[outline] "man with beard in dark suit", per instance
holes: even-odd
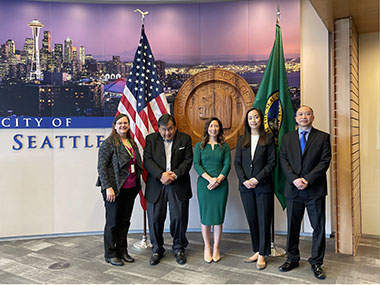
[[[326,133],[311,127],[314,119],[313,110],[307,106],[301,106],[296,113],[296,121],[299,127],[298,130],[287,133],[282,138],[280,153],[280,161],[286,180],[284,193],[287,200],[287,217],[288,223],[287,246],[287,261],[279,267],[280,271],[285,272],[289,271],[299,266],[300,255],[299,250],[299,234],[305,208],[307,209],[311,225],[313,229],[312,246],[311,256],[308,260],[316,278],[321,279],[325,279],[325,274],[322,267],[325,250],[325,203],[327,192],[327,185],[326,172],[329,167],[331,156],[330,136]]]
[[[182,265],[186,263],[185,249],[188,244],[186,234],[188,222],[189,200],[192,196],[190,177],[189,172],[191,168],[193,159],[192,144],[190,136],[177,130],[175,119],[169,113],[161,116],[158,122],[159,132],[151,134],[146,137],[146,145],[144,151],[144,166],[148,173],[146,188],[147,211],[149,223],[149,230],[151,241],[153,246],[150,264],[155,265],[159,263],[164,254],[165,250],[163,246],[164,242],[163,236],[164,224],[167,212],[167,205],[169,202],[170,222],[170,232],[173,239],[173,244],[172,248],[177,262]]]

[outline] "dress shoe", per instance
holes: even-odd
[[[209,247],[205,247],[204,252],[204,260],[206,263],[210,263],[212,262],[212,258],[211,251]]]
[[[255,254],[250,257],[249,257],[245,259],[244,260],[245,263],[252,263],[257,262],[259,254],[257,253],[255,253]]]
[[[180,251],[175,254],[176,260],[176,262],[181,265],[185,264],[187,260],[184,252],[182,251]]]
[[[163,256],[163,254],[155,253],[153,253],[150,259],[150,265],[155,266],[153,265],[157,265],[160,261],[160,260]]]
[[[216,264],[217,263],[223,258],[220,257],[218,258],[213,258],[213,260]]]
[[[221,259],[221,257],[219,249],[215,249],[214,247],[213,256],[213,261],[216,263],[220,261]]]
[[[263,260],[264,258],[264,262],[259,262],[258,257],[257,262],[256,266],[257,268],[257,269],[261,270],[265,269],[267,264],[266,265],[266,261],[264,257]]]
[[[128,254],[128,252],[124,254],[123,254],[121,258],[122,261],[126,262],[131,263],[135,262],[135,259]]]
[[[311,268],[314,273],[314,275],[317,279],[322,280],[323,280],[327,277],[326,276],[323,270],[320,265],[312,265]]]
[[[212,258],[204,257],[204,261],[207,263],[210,263],[214,260]]]
[[[297,262],[286,261],[284,264],[279,267],[279,270],[282,272],[287,272],[299,266],[299,263]]]
[[[105,258],[106,263],[109,263],[114,266],[123,266],[124,264],[122,260],[120,258],[116,257],[113,257],[109,258]]]

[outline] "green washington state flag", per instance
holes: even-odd
[[[279,154],[282,136],[286,133],[295,129],[295,125],[294,112],[289,92],[287,76],[285,66],[280,25],[277,24],[275,41],[262,79],[256,97],[255,101],[253,106],[261,110],[264,115],[264,123],[265,131],[273,135],[276,144],[277,162],[273,175],[274,189],[276,195],[284,210],[286,206],[286,201],[283,194],[284,192],[285,177],[282,171],[279,161]]]

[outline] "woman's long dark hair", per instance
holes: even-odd
[[[201,148],[204,149],[207,144],[209,140],[208,128],[212,121],[217,121],[217,122],[219,126],[219,132],[217,136],[217,143],[221,146],[219,147],[223,147],[224,139],[224,132],[222,124],[220,120],[216,117],[212,117],[206,121],[204,128],[204,131],[203,136],[201,142]]]
[[[248,110],[246,114],[244,123],[245,127],[245,131],[242,140],[242,148],[246,148],[250,147],[251,143],[251,128],[249,125],[248,118],[248,114],[252,111],[254,110],[259,114],[261,121],[259,129],[259,139],[258,144],[260,145],[264,145],[268,143],[268,141],[266,133],[264,127],[264,118],[263,114],[261,110],[257,108],[252,108]]]
[[[115,127],[118,120],[124,117],[126,117],[130,125],[130,120],[128,116],[120,113],[114,119],[112,125],[112,130],[110,136],[111,137],[112,137],[114,141],[117,146],[120,146],[120,137],[118,133],[116,132]],[[132,146],[136,145],[132,137],[130,129],[129,129],[127,133],[127,138],[131,143]]]

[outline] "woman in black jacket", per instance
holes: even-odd
[[[131,136],[130,129],[130,122],[128,116],[119,113],[114,119],[110,136],[104,140],[100,147],[98,157],[98,179],[97,186],[101,187],[106,213],[106,222],[104,232],[105,261],[116,266],[122,266],[126,262],[134,262],[134,259],[128,254],[127,245],[127,234],[129,229],[131,216],[135,199],[141,187],[142,160],[138,148]]]
[[[265,256],[269,255],[271,251],[270,238],[270,230],[273,202],[273,196],[272,173],[276,163],[275,145],[272,136],[266,133],[263,125],[264,121],[262,111],[253,107],[247,113],[245,119],[245,132],[243,136],[239,137],[235,158],[235,167],[239,180],[239,188],[243,205],[249,226],[253,250],[254,254],[245,260],[245,262],[257,262],[257,268],[261,270],[266,267],[266,263]]]

